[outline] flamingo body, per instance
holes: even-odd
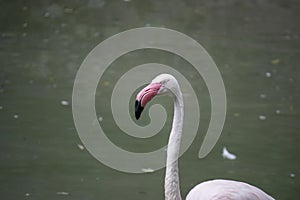
[[[273,200],[273,198],[258,188],[249,184],[242,182],[230,180],[216,179],[218,180],[213,180],[204,182],[197,185],[187,194],[186,200]]]

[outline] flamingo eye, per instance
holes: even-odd
[[[167,92],[167,89],[165,87],[161,87],[158,91],[158,93],[162,94]]]

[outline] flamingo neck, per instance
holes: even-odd
[[[178,89],[174,94],[174,113],[171,133],[170,134],[168,143],[167,154],[166,170],[165,179],[165,200],[181,200],[180,187],[179,180],[178,161],[179,153],[183,122],[183,100],[182,95],[180,89]]]

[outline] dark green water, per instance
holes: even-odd
[[[277,199],[300,199],[300,162],[299,158],[300,146],[300,88],[300,27],[299,23],[300,11],[300,1],[293,0],[259,1],[223,1],[219,0],[209,1],[118,1],[88,0],[81,1],[0,1],[0,149],[0,187],[1,199],[78,199],[82,200],[107,199],[163,199],[163,182],[164,170],[146,174],[128,174],[116,171],[105,166],[95,159],[85,150],[81,150],[78,146],[81,142],[77,134],[73,120],[71,106],[61,106],[61,101],[66,100],[71,104],[72,89],[76,74],[84,58],[98,43],[115,34],[128,29],[147,26],[164,26],[187,34],[203,45],[215,61],[222,75],[226,89],[228,105],[227,116],[222,136],[213,150],[205,159],[199,160],[197,154],[209,122],[210,101],[203,80],[191,79],[192,84],[201,95],[201,126],[195,141],[189,149],[180,159],[181,192],[184,197],[196,183],[209,179],[224,178],[245,181],[261,187]],[[151,61],[160,61],[175,67],[181,63],[177,56],[162,53],[141,51],[133,53],[123,60],[124,67]],[[112,132],[118,130],[111,119],[108,108],[100,102],[106,101],[109,95],[102,97],[100,93],[96,105],[97,111],[101,112],[106,128]],[[234,161],[222,159],[221,152],[223,145],[236,154],[238,158]],[[112,136],[116,143],[136,149],[135,143]],[[166,144],[167,133],[163,134],[163,139],[147,145],[147,148]],[[121,74],[117,72],[111,73],[111,81],[115,81]],[[104,94],[108,94],[112,86],[108,86]],[[121,60],[113,65],[122,65]],[[192,73],[186,68],[185,73]],[[267,117],[261,121],[260,116]]]

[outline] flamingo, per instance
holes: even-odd
[[[181,137],[182,133],[184,108],[182,93],[179,85],[176,79],[171,74],[160,74],[152,80],[152,82],[137,94],[135,104],[135,116],[138,121],[144,108],[149,101],[155,96],[165,94],[169,94],[173,97],[174,105],[174,111],[172,129],[169,138],[167,152],[167,156],[165,178],[164,186],[165,192],[165,200],[181,200],[178,169],[178,160]],[[247,183],[231,180],[217,179],[203,182],[195,186],[187,195],[186,200],[260,200],[273,200],[275,199],[260,189]]]

